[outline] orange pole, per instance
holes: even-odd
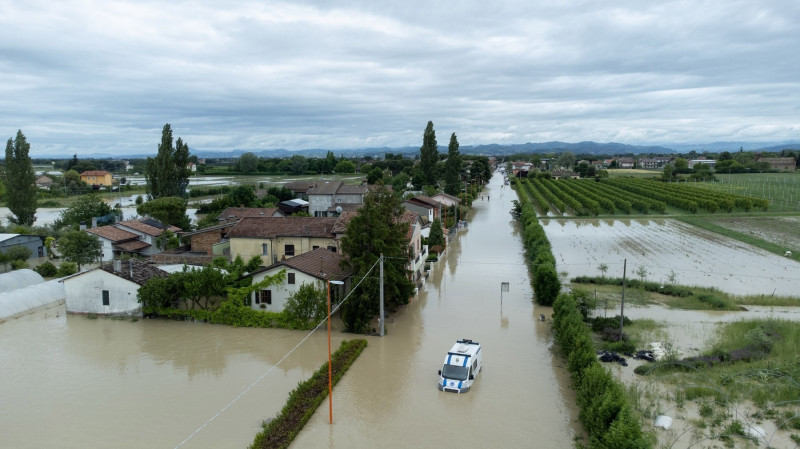
[[[330,423],[332,426],[332,375],[331,352],[331,309],[330,286],[330,279],[327,282],[327,303],[328,321],[327,325],[328,331],[328,360],[329,406],[329,417]]]

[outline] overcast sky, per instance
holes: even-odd
[[[420,146],[427,121],[433,121],[439,145],[446,145],[454,131],[461,145],[588,140],[634,144],[697,143],[719,141],[773,142],[800,139],[800,1],[699,1],[596,1],[409,1],[146,1],[0,0],[0,136],[4,142],[21,128],[36,154],[155,153],[165,122],[195,150],[347,148]]]

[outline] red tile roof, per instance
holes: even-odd
[[[269,217],[273,216],[279,208],[257,208],[235,207],[228,207],[221,212],[218,216],[220,220],[232,218],[255,217]]]
[[[266,271],[278,267],[284,266],[324,280],[341,280],[347,278],[353,274],[351,270],[345,270],[340,267],[340,262],[346,258],[337,253],[324,248],[317,248],[317,249],[292,257],[256,271],[255,273]]]
[[[334,238],[333,229],[338,218],[318,217],[291,217],[243,217],[225,237],[229,238],[272,238],[282,236],[311,237]]]
[[[144,223],[138,219],[128,220],[117,223],[115,226],[120,227],[126,227],[143,233],[155,237],[160,236],[163,232],[163,230],[157,227],[149,225]],[[171,232],[177,232],[181,231],[181,229],[172,225],[167,228]]]
[[[112,225],[108,225],[106,226],[86,229],[86,231],[99,237],[109,240],[114,243],[130,240],[138,240],[139,235],[116,227]]]

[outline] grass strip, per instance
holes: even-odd
[[[301,383],[291,392],[285,405],[276,418],[263,424],[263,430],[256,435],[250,449],[273,448],[287,448],[296,436],[328,395],[328,364],[326,361],[309,379]],[[348,341],[343,341],[339,349],[332,354],[332,382],[335,386],[367,345],[367,341],[362,339]]]

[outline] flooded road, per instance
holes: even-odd
[[[477,200],[469,226],[452,239],[448,253],[432,268],[429,280],[412,303],[388,320],[386,337],[367,337],[369,345],[337,386],[333,395],[334,425],[328,425],[328,407],[320,407],[291,447],[369,448],[378,447],[573,447],[573,401],[563,369],[554,366],[548,324],[538,321],[539,313],[551,314],[534,306],[521,245],[508,212],[516,195],[496,176],[483,196],[492,200]],[[64,315],[63,307],[0,324],[0,447],[119,448],[243,448],[250,444],[262,421],[276,415],[297,383],[308,378],[327,358],[327,340],[323,329],[293,351],[306,333],[271,329],[246,329],[158,320],[120,321]],[[437,391],[437,374],[447,350],[461,337],[482,342],[485,366],[470,392],[460,395]],[[336,325],[333,337],[334,349],[344,339],[361,337],[342,333]],[[501,295],[501,281],[510,283],[509,291]]]
[[[509,211],[516,194],[500,184],[502,178],[495,176],[482,201],[477,199],[468,227],[451,241],[448,253],[431,271],[430,278],[416,299],[388,323],[387,337],[370,339],[367,348],[333,391],[333,426],[329,425],[328,407],[320,407],[291,447],[365,448],[384,447],[528,447],[573,448],[573,431],[570,424],[573,399],[563,370],[554,366],[550,350],[549,324],[538,321],[539,313],[551,314],[533,305],[531,289],[519,238],[515,232]],[[437,373],[449,348],[461,337],[481,342],[484,353],[484,367],[471,391],[460,395],[437,391]],[[501,294],[501,282],[510,282],[509,292]]]

